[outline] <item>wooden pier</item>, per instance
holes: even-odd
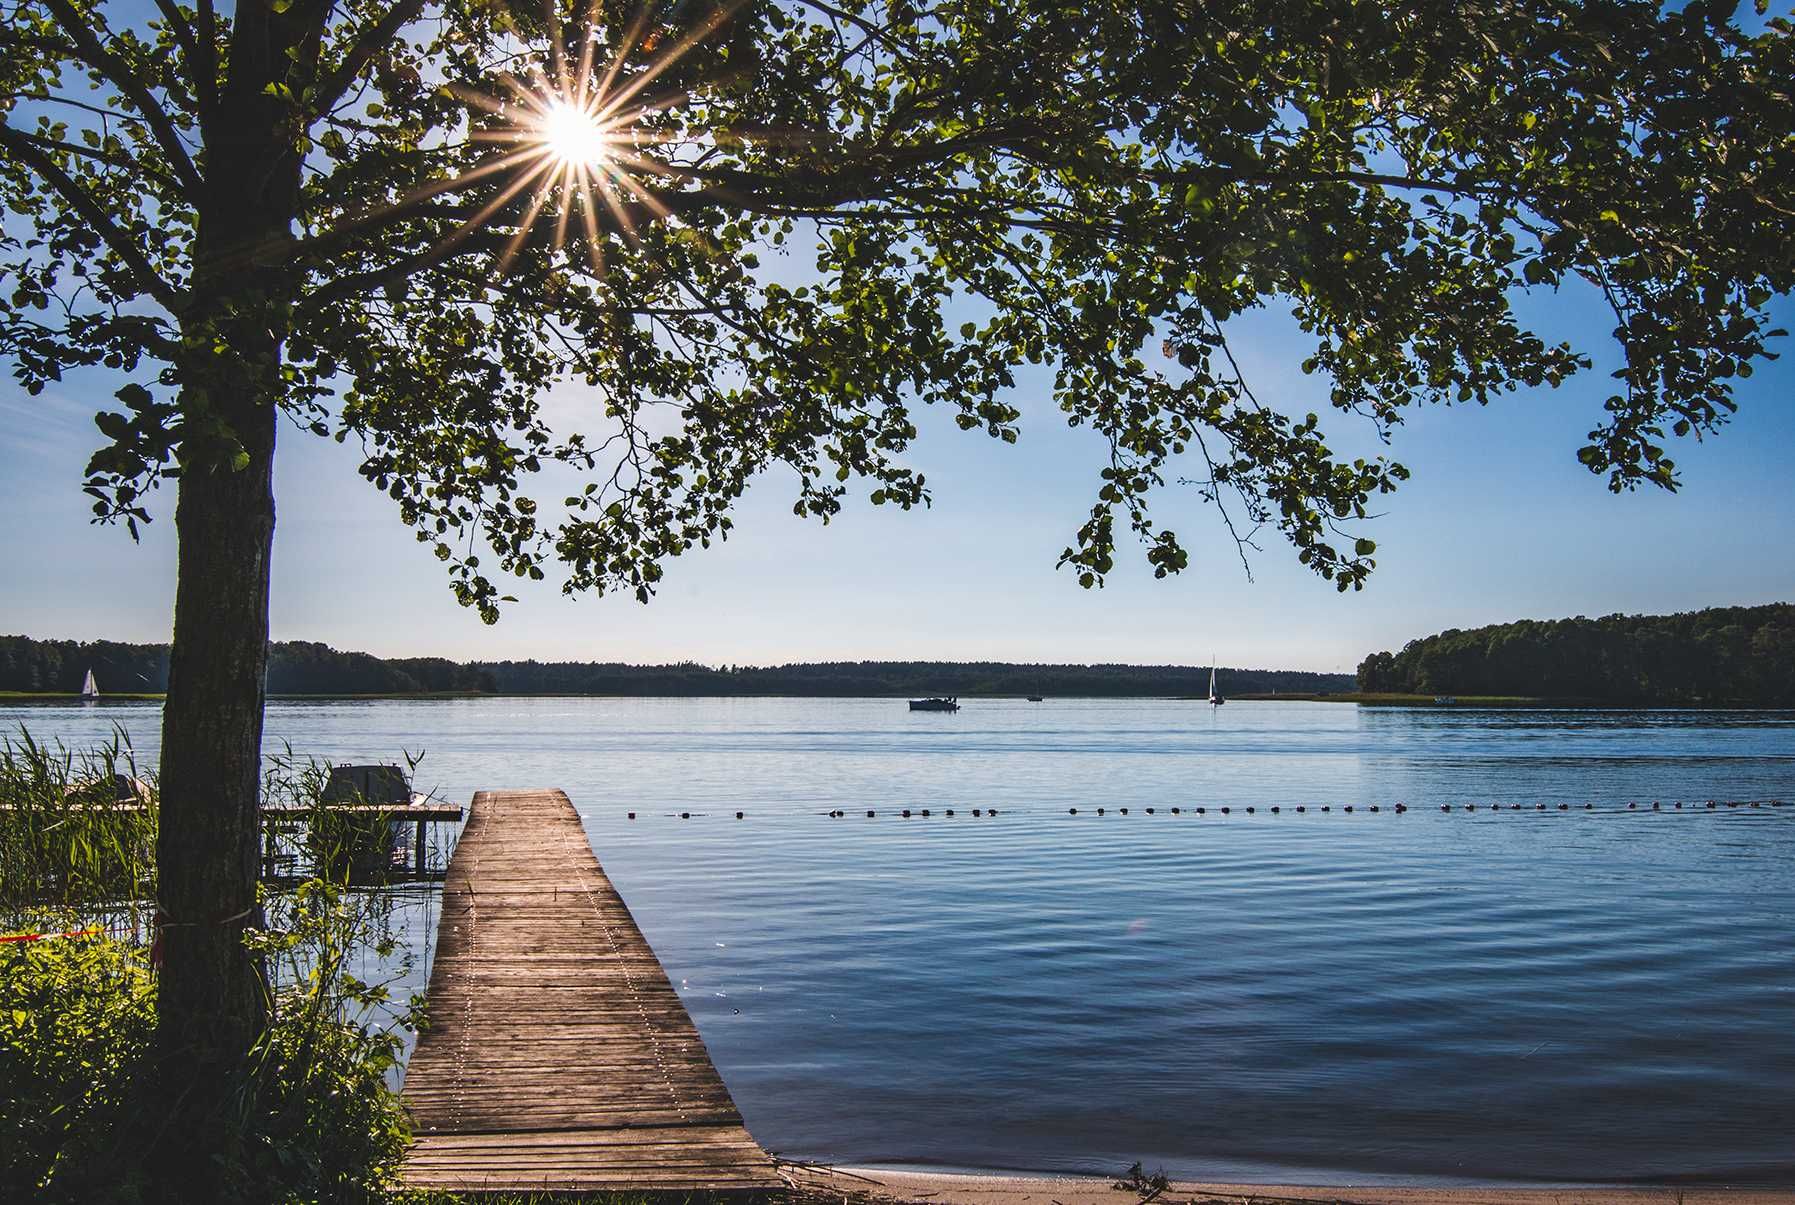
[[[445,879],[438,943],[428,990],[428,1023],[406,1072],[403,1095],[412,1112],[416,1134],[402,1176],[410,1188],[462,1191],[649,1191],[752,1194],[784,1188],[771,1160],[748,1133],[693,1024],[625,905],[602,871],[571,803],[562,791],[478,792]]]

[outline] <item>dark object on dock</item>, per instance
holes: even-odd
[[[404,771],[395,765],[341,765],[332,767],[316,808],[305,825],[305,849],[314,868],[330,877],[343,877],[357,884],[383,881],[397,870],[404,872],[408,821],[394,814],[411,807],[414,796]],[[424,858],[424,821],[416,822],[418,867],[422,869]]]
[[[932,698],[909,701],[909,710],[916,711],[957,712],[960,708],[956,697]]]
[[[1034,702],[1040,702],[1044,701],[1044,696],[1035,695],[1027,696],[1027,701]]]
[[[749,1135],[692,1022],[661,966],[595,858],[573,807],[561,791],[479,792],[445,884],[438,944],[428,992],[430,1020],[407,1070],[403,1094],[416,1128],[401,1174],[406,1188],[466,1192],[764,1193],[783,1188],[772,1161]]]

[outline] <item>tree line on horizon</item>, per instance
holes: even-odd
[[[1399,653],[1379,652],[1364,658],[1357,670],[1358,688],[1364,692],[1515,696],[1637,704],[1795,706],[1795,605],[1784,603],[1753,607],[1727,607],[1664,615],[1610,615],[1594,619],[1524,620],[1466,630],[1452,629],[1407,643]]]
[[[318,642],[274,642],[269,646],[268,693],[278,695],[457,693],[677,696],[789,695],[819,697],[945,694],[966,696],[1043,694],[1118,697],[1206,694],[1209,668],[1188,666],[1025,664],[993,662],[868,661],[713,667],[693,662],[654,665],[590,662],[499,661],[462,663],[442,658],[380,658],[364,652],[340,651]],[[0,690],[39,693],[76,693],[91,668],[103,693],[160,693],[167,688],[169,646],[105,641],[40,640],[18,635],[0,638]],[[1309,693],[1351,690],[1352,678],[1347,674],[1225,668],[1218,670],[1225,693]]]

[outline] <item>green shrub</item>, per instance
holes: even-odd
[[[399,893],[354,889],[339,877],[312,877],[286,890],[261,889],[262,922],[244,935],[268,983],[268,1029],[240,1077],[232,1122],[244,1139],[224,1176],[235,1200],[346,1205],[390,1200],[409,1133],[402,1103],[387,1081],[399,1062],[403,1030],[416,1027],[422,999],[394,1000],[381,976],[401,977],[409,968],[392,924]],[[97,935],[0,945],[0,1201],[137,1202],[144,1149],[162,1138],[154,1067],[155,977],[145,949],[110,937]],[[140,929],[153,899],[154,792],[138,807],[113,808],[111,769],[129,762],[119,743],[81,754],[39,745],[22,732],[20,740],[0,740],[0,890],[0,931],[69,932],[103,921],[111,931]],[[293,758],[290,752],[270,758],[264,797],[283,804],[318,805],[329,767]]]
[[[119,1113],[148,1052],[154,1028],[154,979],[141,952],[120,941],[97,936],[0,945],[0,1200],[33,1200],[56,1180],[57,1174],[117,1123]],[[46,917],[43,923],[59,927],[71,921]]]
[[[379,963],[398,953],[390,924],[391,896],[347,889],[343,884],[313,878],[292,891],[265,897],[266,922],[248,938],[279,989],[272,995],[270,1026],[251,1073],[257,1088],[246,1179],[258,1199],[285,1202],[353,1203],[386,1199],[410,1134],[406,1113],[386,1077],[399,1063],[402,1029],[417,1027],[421,998],[396,1005],[385,984],[361,980],[352,969],[370,956]]]

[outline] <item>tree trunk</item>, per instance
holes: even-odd
[[[225,420],[248,458],[246,466],[192,464],[181,476],[176,518],[179,549],[175,615],[162,743],[160,823],[157,852],[162,963],[158,1002],[157,1063],[167,1127],[171,1179],[191,1194],[192,1176],[230,1165],[247,1104],[246,1057],[265,1025],[265,991],[259,968],[243,944],[244,925],[256,921],[260,765],[267,644],[271,544],[275,517],[271,479],[277,410],[262,366],[273,363],[279,347],[267,338],[259,349],[238,348],[246,378],[232,382],[245,396],[212,400],[208,410]]]

